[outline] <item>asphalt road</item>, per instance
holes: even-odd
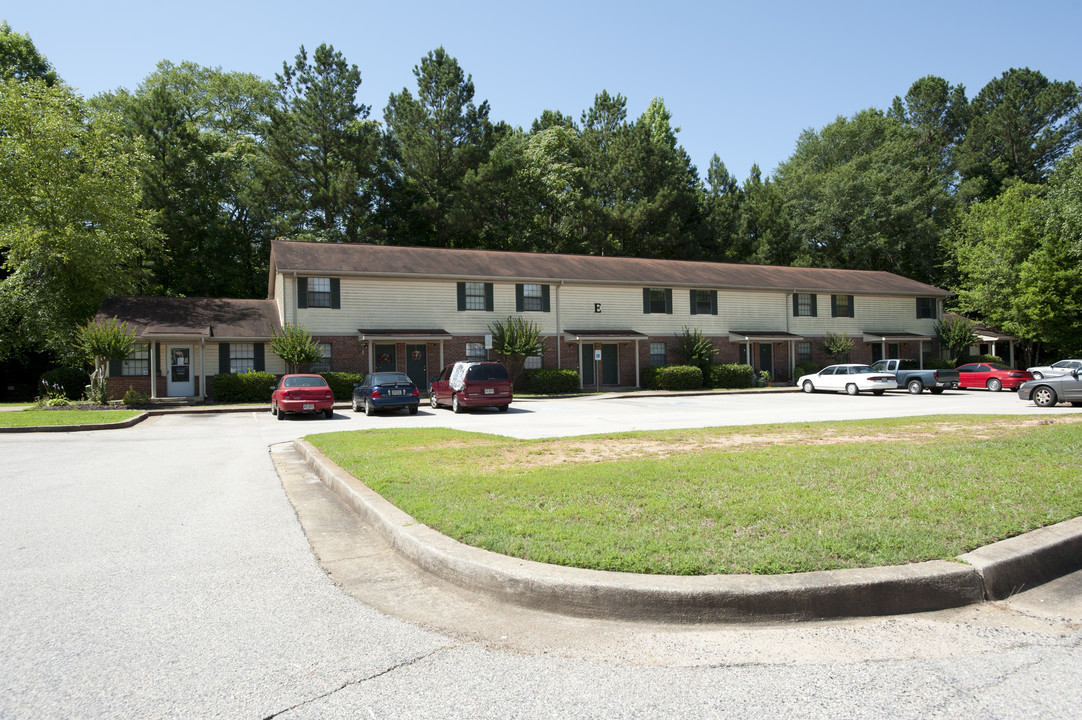
[[[439,424],[524,438],[636,429],[920,414],[924,412],[1011,413],[1028,422],[1082,412],[1068,407],[1042,411],[1007,393],[964,392],[932,396],[747,396],[523,401],[506,413],[480,412],[457,416],[445,410],[369,418],[340,410],[333,419],[274,420],[269,413],[160,417],[117,432],[0,435],[0,689],[0,718],[514,718],[899,717],[1069,718],[1082,703],[1082,583],[1076,575],[999,603],[940,613],[826,623],[703,627],[621,626],[491,610],[478,614],[528,638],[466,633],[400,619],[344,594],[320,568],[272,462],[270,449],[303,434],[356,428]]]

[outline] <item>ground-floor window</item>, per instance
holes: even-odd
[[[309,373],[315,373],[331,372],[332,367],[332,347],[331,343],[318,343],[323,356],[321,360],[309,364]]]
[[[143,344],[141,345],[136,345],[133,350],[122,362],[122,375],[127,376],[144,376],[149,375],[149,344]]]
[[[812,344],[809,342],[797,342],[797,363],[808,363],[812,361]]]
[[[466,359],[469,361],[485,361],[485,351],[484,344],[479,342],[466,342]]]
[[[542,358],[539,354],[538,356],[534,356],[526,357],[524,367],[526,369],[540,369],[542,366]]]
[[[255,370],[255,355],[254,344],[250,343],[230,343],[229,347],[230,359],[230,373],[241,373]]]
[[[667,345],[663,342],[650,342],[650,365],[655,366],[665,365],[667,360]]]

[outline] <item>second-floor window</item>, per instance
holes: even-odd
[[[796,317],[817,317],[817,296],[813,293],[795,293],[793,296],[793,315]]]
[[[916,317],[919,319],[936,319],[938,315],[937,310],[937,303],[935,298],[922,297],[916,299]]]
[[[481,310],[479,311],[492,311],[494,307],[493,300],[493,283],[467,281],[457,283],[458,305],[458,311]]]
[[[644,314],[672,314],[672,290],[664,288],[644,288],[643,293],[643,310]]]
[[[850,295],[831,295],[832,309],[832,317],[855,317],[854,302],[854,296]]]
[[[327,277],[298,277],[297,282],[297,308],[327,308],[336,309],[340,308],[340,279]]]
[[[717,290],[690,290],[690,313],[694,315],[717,315]]]
[[[550,307],[549,290],[549,285],[527,283],[516,284],[516,312],[548,312]]]

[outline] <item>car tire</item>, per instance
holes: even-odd
[[[1033,372],[1032,374],[1034,379],[1035,379],[1039,380],[1044,378],[1044,375],[1040,372]]]
[[[457,394],[452,394],[452,409],[454,413],[460,413],[464,410],[460,404],[459,399]]]
[[[499,412],[504,412],[508,411],[509,407],[509,405],[502,405],[497,407]]]
[[[944,392],[944,388],[933,388],[929,391],[934,395],[938,395],[943,393]]]
[[[326,419],[332,419],[333,415],[333,408],[329,408],[324,410],[324,415]]]
[[[814,392],[815,390],[814,386],[811,381],[805,381],[802,386],[803,392],[810,394]]]
[[[366,398],[364,405],[364,411],[366,416],[372,417],[375,413],[375,407],[371,404],[370,400]]]
[[[278,420],[280,421],[284,421],[286,413],[279,408],[278,407],[276,415]]]
[[[845,386],[845,390],[847,394],[851,396],[855,396],[859,394],[859,389],[857,385],[853,383],[850,383]]]
[[[907,385],[908,392],[912,394],[922,394],[924,387],[922,381],[918,379],[914,379],[909,381]]]
[[[986,386],[989,391],[995,392],[999,392],[1002,388],[1002,382],[996,378],[992,378],[987,381]]]
[[[883,395],[885,391],[883,390],[873,390],[872,393],[876,396],[881,396]]]
[[[356,413],[358,413],[361,411],[361,407],[360,407],[356,398],[352,398],[352,411]]]
[[[429,400],[431,408],[436,409],[439,407],[434,391],[430,393],[430,398]]]
[[[1032,391],[1032,398],[1034,403],[1039,407],[1052,407],[1056,405],[1058,401],[1057,395],[1051,387],[1045,386],[1039,386]]]
[[[419,409],[418,406],[411,406],[407,409],[410,415],[415,415],[417,414]]]
[[[272,416],[276,416],[277,414],[277,409],[273,402],[272,403],[271,408],[271,412]]]

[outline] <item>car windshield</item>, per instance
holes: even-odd
[[[379,373],[377,374],[373,374],[371,384],[374,385],[379,385],[401,383],[411,383],[410,379],[404,373]]]
[[[504,366],[497,364],[482,364],[469,367],[466,374],[466,379],[473,381],[502,380],[508,380],[507,372]]]
[[[288,377],[284,379],[283,386],[286,387],[324,387],[328,385],[322,377]]]

